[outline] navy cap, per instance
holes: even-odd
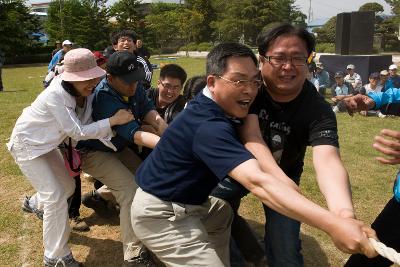
[[[145,78],[145,74],[143,69],[138,63],[136,55],[131,53],[127,51],[117,51],[110,56],[107,62],[106,67],[107,73],[108,73],[121,79],[127,84],[130,84],[136,81],[140,81]]]
[[[371,73],[369,77],[371,79],[380,79],[380,74],[377,72],[373,72],[375,73]]]
[[[343,72],[341,71],[337,71],[339,72],[336,72],[334,76],[335,78],[338,77],[344,77],[345,76]]]

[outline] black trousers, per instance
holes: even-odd
[[[81,182],[80,175],[78,175],[74,177],[76,187],[75,188],[74,194],[72,195],[70,199],[69,212],[69,218],[79,217],[80,215],[79,211],[81,203]]]
[[[0,91],[3,91],[3,87],[2,76],[2,67],[0,67]]]
[[[400,203],[397,202],[394,197],[387,203],[387,204],[372,224],[372,228],[376,231],[378,239],[387,246],[392,248],[399,252],[400,248]],[[363,255],[359,254],[356,254],[351,256],[345,265],[345,267],[382,267],[391,266],[393,263],[380,255],[374,258],[370,259]]]

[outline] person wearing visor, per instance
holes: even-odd
[[[93,89],[106,72],[98,67],[91,51],[83,48],[79,48],[66,53],[64,64],[65,68],[63,73],[55,78],[48,88],[41,93],[31,105],[23,110],[22,115],[18,118],[9,141],[7,145],[8,149],[23,173],[37,192],[29,200],[29,205],[43,210],[43,228],[44,266],[49,267],[62,265],[74,267],[81,266],[74,258],[68,244],[70,230],[67,199],[73,194],[75,187],[75,182],[69,174],[58,146],[68,137],[76,141],[95,138],[111,139],[112,135],[111,127],[123,124],[133,119],[132,114],[124,109],[117,109],[106,117],[95,122],[91,120]]]
[[[106,64],[107,76],[97,85],[93,105],[93,117],[95,121],[101,120],[119,109],[130,109],[135,119],[123,126],[114,128],[116,134],[110,141],[115,146],[111,149],[98,140],[91,140],[79,143],[78,147],[82,152],[82,170],[104,184],[107,188],[103,187],[83,197],[82,203],[86,206],[93,209],[98,213],[104,208],[104,201],[111,192],[120,207],[120,220],[124,257],[124,266],[155,266],[145,248],[136,237],[130,221],[131,205],[137,186],[133,178],[136,169],[141,162],[139,158],[129,147],[134,144],[152,148],[157,144],[159,137],[164,131],[167,125],[161,117],[155,110],[153,103],[147,98],[145,90],[140,82],[144,77],[144,71],[139,65],[135,54],[125,51],[117,51],[110,56]],[[151,125],[158,135],[142,131],[140,126],[145,123]]]

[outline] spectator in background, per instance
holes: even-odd
[[[93,52],[93,54],[96,60],[97,65],[104,70],[106,69],[106,65],[107,59],[100,51],[97,51]]]
[[[136,43],[137,48],[136,51],[137,55],[138,55],[148,60],[150,57],[150,52],[144,47],[143,46],[143,41],[139,39],[138,39]]]
[[[345,106],[341,104],[341,101],[347,97],[353,95],[353,90],[354,92],[352,85],[344,80],[344,73],[340,71],[335,73],[335,83],[332,87],[332,96],[331,100],[333,101],[334,105],[333,110],[335,113],[339,112],[343,112],[347,111]]]
[[[1,49],[0,51],[0,91],[1,93],[4,89],[2,79],[2,69],[4,65],[5,61],[5,54]]]
[[[187,81],[185,84],[183,92],[183,96],[186,102],[187,102],[194,98],[194,96],[198,94],[206,85],[206,78],[203,74],[203,76],[194,76],[188,80]]]
[[[56,65],[58,63],[62,61],[65,55],[68,51],[72,50],[72,45],[74,44],[70,41],[68,40],[64,40],[62,44],[62,49],[59,50],[52,58],[48,66],[48,71],[51,71]]]
[[[137,60],[143,68],[145,72],[145,78],[141,81],[143,85],[146,90],[151,87],[151,83],[153,71],[150,63],[147,59],[137,55],[137,46],[136,47],[137,39],[137,35],[134,31],[126,30],[121,30],[111,34],[111,42],[115,51],[120,51],[125,50],[131,53],[135,53],[137,56]]]
[[[373,72],[375,73],[370,74],[369,79],[369,83],[365,85],[364,86],[361,91],[361,94],[368,94],[372,92],[381,92],[381,91],[383,87],[380,83],[380,74],[377,72]],[[365,116],[373,116],[384,117],[386,116],[379,111],[380,110],[374,111],[376,110],[373,110],[369,111],[360,111],[360,115],[361,114]]]
[[[315,79],[316,78],[318,82],[318,85],[317,90],[321,95],[325,95],[326,91],[326,88],[328,88],[330,84],[329,78],[329,73],[325,70],[323,64],[319,62],[320,63],[316,63]]]
[[[362,90],[362,94],[367,94],[371,92],[381,92],[381,91],[383,87],[380,83],[380,74],[377,72],[373,72],[375,73],[371,73],[369,77],[369,83],[363,86],[364,90]]]
[[[386,83],[385,89],[394,88],[400,88],[400,77],[397,73],[397,65],[393,64],[389,66],[389,77]]]
[[[380,73],[380,85],[382,85],[382,91],[383,93],[386,89],[386,83],[388,79],[388,76],[389,74],[387,70],[382,70]]]
[[[52,52],[51,57],[53,58],[56,53],[60,50],[62,49],[62,45],[61,41],[57,40],[55,43],[56,47]]]
[[[360,75],[356,73],[355,72],[355,67],[353,64],[349,64],[346,68],[348,73],[344,78],[344,79],[346,82],[351,84],[355,91],[356,90],[360,90],[362,87],[362,80]]]

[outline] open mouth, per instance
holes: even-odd
[[[282,75],[278,77],[283,81],[288,81],[288,82],[293,80],[297,77],[294,75]]]
[[[241,100],[239,101],[236,102],[242,107],[245,108],[249,108],[251,103],[251,100]]]

